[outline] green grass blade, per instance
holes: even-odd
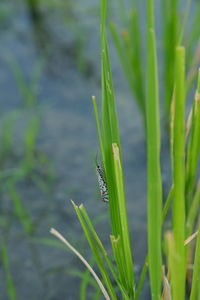
[[[25,76],[20,66],[16,60],[13,56],[9,55],[7,58],[13,72],[16,82],[18,88],[21,96],[22,97],[23,105],[26,107],[30,107],[34,105],[36,101],[36,96],[34,92],[31,88],[31,86],[29,82],[25,79]]]
[[[136,293],[135,296],[135,300],[138,300],[140,296],[140,295],[144,282],[148,268],[148,254],[145,259],[145,261],[141,272],[139,281],[137,287]]]
[[[192,281],[192,286],[190,298],[188,299],[193,300],[199,299],[200,295],[200,283],[199,285],[200,277],[200,242],[200,225],[199,228],[197,238],[195,253],[194,264],[193,276]]]
[[[176,299],[173,294],[173,288],[176,288],[175,284],[177,284],[177,279],[176,260],[176,253],[174,236],[172,232],[170,231],[166,231],[168,232],[165,232],[164,240],[165,244],[166,253],[168,268],[170,276],[170,281],[172,288],[172,299]]]
[[[104,247],[96,232],[92,223],[86,211],[84,206],[81,204],[79,208],[84,218],[89,230],[90,230],[91,233],[99,248],[100,249],[103,256],[105,260],[106,260],[111,272],[115,279],[116,278],[117,280],[117,275],[114,269],[114,267],[108,256],[107,252]]]
[[[168,121],[173,92],[174,84],[174,77],[175,55],[175,50],[178,40],[177,42],[178,34],[178,0],[173,0],[165,1],[167,0],[162,0],[162,16],[164,25],[163,28],[164,32],[163,33],[163,44],[164,62],[164,66],[165,100],[165,110],[167,118],[167,122]]]
[[[116,162],[113,155],[112,146],[115,142],[118,146],[118,153],[120,164],[121,162],[120,137],[119,136],[118,126],[114,100],[114,94],[108,49],[105,24],[106,16],[106,0],[101,0],[101,58],[102,80],[102,121],[100,143],[103,149],[102,154],[106,181],[108,190],[110,214],[112,229],[112,234],[115,236],[120,236],[120,242],[117,248],[118,256],[115,255],[115,258],[120,258],[117,262],[118,272],[119,277],[124,279],[122,283],[122,290],[124,290],[132,299],[134,295],[134,285],[133,266],[131,254],[128,227],[126,218],[125,203],[125,198],[123,184],[123,177],[122,168],[116,172]],[[125,277],[120,274],[124,268],[123,274]],[[118,186],[120,183],[120,189]],[[119,267],[123,265],[123,268]]]
[[[78,217],[85,235],[87,239],[91,249],[93,253],[93,255],[100,271],[103,279],[110,295],[112,299],[116,299],[117,300],[116,294],[113,287],[111,282],[103,260],[98,249],[94,240],[92,237],[92,236],[82,215],[79,207],[72,202],[73,205]]]
[[[195,95],[195,99],[193,107],[192,118],[191,134],[190,136],[187,155],[186,174],[186,183],[187,209],[188,207],[189,209],[192,196],[193,196],[196,178],[198,162],[199,161],[200,147],[200,71],[199,69],[198,79],[198,83],[197,90]]]
[[[13,112],[6,116],[3,120],[2,128],[1,145],[1,159],[4,160],[4,158],[12,153],[14,147],[13,143],[13,139],[15,127],[15,122],[20,116],[21,112],[17,111],[13,111]]]
[[[127,292],[126,272],[126,268],[123,262],[123,247],[122,242],[119,235],[117,238],[112,235],[111,234],[110,238],[114,255],[119,275],[119,279],[122,286],[123,288],[124,286],[126,290],[124,291],[123,289],[122,292],[123,298],[128,300],[133,298],[128,295]]]
[[[138,14],[136,10],[132,10],[131,15],[129,30],[123,30],[122,35],[118,34],[116,27],[112,22],[110,25],[110,29],[111,33],[114,43],[116,49],[122,66],[127,79],[134,98],[136,101],[145,123],[145,101],[144,84],[142,68],[143,70],[143,64],[141,44],[141,35],[140,31],[138,18]]]
[[[96,101],[96,97],[94,95],[92,98],[94,112],[95,116],[96,124],[98,135],[100,147],[102,158],[103,163],[105,166],[105,160],[104,153],[103,142],[102,138],[101,129],[99,118],[99,115]]]
[[[172,201],[174,194],[174,187],[172,184],[172,186],[169,193],[163,208],[162,215],[162,223],[164,223],[165,218],[169,209],[169,207]]]
[[[128,56],[126,52],[126,47],[125,46],[118,32],[114,23],[110,23],[110,30],[113,41],[118,54],[119,59],[123,69],[125,75],[127,79],[132,93],[136,99],[136,100],[138,103],[139,108],[141,108],[140,100],[136,95],[135,87],[136,89],[136,87],[134,75],[133,73],[134,71],[130,63],[129,57]],[[128,34],[128,32],[125,33]]]
[[[121,232],[121,224],[120,219],[119,206],[116,194],[116,189],[114,171],[112,149],[112,143],[116,143],[120,146],[120,141],[117,120],[115,108],[113,87],[109,56],[106,35],[105,26],[106,0],[101,0],[101,56],[102,78],[102,135],[104,151],[105,165],[104,164],[105,173],[109,194],[109,201],[110,215],[112,230],[113,235],[118,236]]]
[[[131,13],[131,25],[130,32],[133,52],[132,59],[133,70],[135,74],[135,86],[136,94],[138,101],[138,105],[139,105],[144,118],[145,118],[145,90],[144,83],[143,64],[142,51],[141,34],[140,30],[139,19],[137,10],[133,10]]]
[[[189,68],[194,67],[199,59],[199,54],[198,56],[199,51],[197,50],[199,47],[199,38],[200,30],[198,24],[199,24],[200,12],[200,4],[198,4],[195,11],[194,15],[192,19],[192,23],[190,31],[190,33],[187,37],[187,65]],[[192,84],[194,75],[193,77],[188,79],[190,79],[188,84],[189,88],[191,84]],[[196,52],[196,56],[194,52],[194,50]]]
[[[185,155],[184,151],[185,143],[185,131],[184,127],[185,119],[185,57],[185,51],[183,47],[176,47],[176,59],[175,102],[174,129],[173,156],[174,154],[173,163],[174,161],[173,171],[174,193],[174,197],[172,213],[172,217],[173,233],[174,237],[176,258],[174,268],[176,268],[176,276],[174,277],[175,281],[172,286],[172,292],[174,299],[178,299],[182,300],[185,299],[185,254],[184,240],[185,238],[185,195],[184,197],[185,189],[185,169],[184,165]]]
[[[194,195],[193,200],[189,209],[188,218],[187,216],[186,231],[186,236],[190,236],[192,233],[194,226],[195,222],[198,212],[198,210],[200,202],[200,179],[197,185],[196,191]]]
[[[147,145],[147,160],[148,200],[148,244],[149,266],[151,293],[152,300],[156,300],[160,299],[161,293],[162,267],[161,248],[161,224],[162,202],[162,190],[160,164],[160,131],[159,118],[158,95],[158,84],[157,65],[156,42],[153,28],[154,26],[154,1],[147,1],[147,14],[148,18],[147,23],[147,80],[146,105]]]
[[[140,295],[144,282],[148,268],[148,262],[149,258],[148,255],[147,255],[144,262],[142,270],[140,276],[136,291],[135,298],[135,300],[138,300],[140,296]],[[172,201],[174,193],[174,189],[173,184],[172,186],[167,197],[162,213],[162,225],[164,222],[169,209],[169,207]]]
[[[176,45],[181,45],[183,42],[183,40],[187,24],[189,13],[191,4],[191,0],[187,0],[187,3],[184,15],[182,19],[182,22],[179,36],[178,40],[178,44]]]
[[[19,194],[18,194],[16,189],[12,181],[12,179],[10,179],[9,181],[8,179],[7,186],[8,192],[13,203],[15,213],[21,223],[22,226],[25,232],[30,235],[33,231],[33,223],[30,216],[23,205]]]
[[[121,63],[124,70],[126,76],[130,76],[131,72],[130,75],[128,72],[131,70],[130,65],[129,63],[128,65],[128,61],[125,55],[124,56],[125,50],[123,44],[121,40],[121,37],[117,30],[116,26],[112,21],[109,25],[110,32],[116,49]],[[130,83],[132,81],[131,77],[127,77],[127,78]]]
[[[126,296],[126,293],[123,287],[119,281],[117,274],[113,265],[105,249],[98,236],[90,219],[86,211],[84,206],[81,204],[79,208],[81,213],[84,218],[87,225],[92,235],[94,240],[97,244],[102,255],[108,266],[110,271],[118,285],[123,295]]]
[[[80,288],[80,300],[86,300],[87,298],[87,288],[91,280],[90,277],[90,273],[88,269],[83,273],[81,273],[82,277]],[[90,264],[91,266],[91,263]]]
[[[117,197],[119,200],[119,208],[121,225],[122,231],[120,237],[122,241],[123,246],[124,262],[124,267],[126,272],[127,288],[129,292],[130,297],[133,297],[134,293],[135,286],[134,285],[134,275],[132,257],[131,250],[129,233],[127,217],[125,196],[123,178],[122,169],[120,159],[119,150],[118,146],[114,142],[113,146],[114,164],[115,176],[117,192]]]

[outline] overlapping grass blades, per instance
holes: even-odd
[[[135,299],[138,300],[140,296],[141,292],[148,269],[149,264],[148,261],[149,259],[148,254],[145,259],[144,263],[140,276],[137,286],[136,294],[135,295]],[[174,195],[174,187],[173,184],[170,190],[164,205],[162,212],[162,225],[164,224],[165,220],[166,217],[171,203]]]
[[[73,203],[76,212],[82,227],[84,231],[84,233],[87,239],[94,256],[97,264],[102,276],[103,280],[111,298],[112,299],[117,299],[116,294],[113,287],[107,271],[105,265],[104,261],[101,256],[100,252],[98,248],[101,247],[99,248],[103,251],[104,259],[106,255],[104,248],[99,239],[93,227],[91,222],[89,221],[90,228],[89,230],[87,221],[87,224],[84,217],[83,212],[86,217],[88,221],[88,217],[85,211],[83,206],[78,207]],[[90,232],[91,230],[94,236],[93,238]]]
[[[196,3],[196,10],[195,15],[192,21],[188,22],[191,3],[191,0],[183,1],[186,3],[182,3],[178,0],[162,0],[161,3],[162,10],[161,19],[161,26],[163,30],[162,39],[162,46],[163,68],[162,66],[164,95],[165,117],[168,124],[170,117],[170,107],[172,99],[174,85],[175,67],[175,52],[176,46],[184,44],[187,45],[187,56],[186,60],[188,72],[186,87],[187,94],[188,93],[194,82],[197,67],[200,61],[199,52],[199,38],[200,30],[198,24],[200,13],[200,5]],[[145,99],[144,76],[142,71],[144,68],[144,58],[142,54],[142,49],[145,45],[142,43],[141,32],[139,24],[139,11],[136,1],[131,1],[130,5],[133,9],[130,14],[124,7],[119,10],[119,16],[121,17],[123,29],[118,31],[116,26],[112,21],[111,28],[111,35],[126,77],[132,91],[134,100],[136,101],[143,119],[145,122]],[[184,7],[184,11],[180,10]]]
[[[165,91],[165,108],[167,116],[169,116],[171,102],[174,85],[174,77],[175,55],[175,49],[177,44],[178,36],[178,0],[170,0],[168,1],[162,0],[162,5],[163,29],[163,41],[164,63],[164,77],[165,87],[164,85]]]
[[[130,244],[128,225],[127,221],[125,199],[123,183],[123,175],[121,165],[121,160],[120,141],[114,101],[114,94],[112,82],[112,78],[107,44],[105,24],[106,20],[106,0],[101,0],[101,47],[102,93],[102,122],[100,127],[98,118],[96,116],[97,128],[101,128],[101,134],[99,130],[100,142],[100,146],[102,154],[103,165],[108,188],[109,199],[110,217],[112,229],[112,236],[111,240],[118,269],[119,274],[122,284],[130,298],[132,298],[134,294],[134,278],[132,258]],[[96,107],[95,102],[93,107]]]
[[[112,262],[107,253],[99,238],[89,217],[83,205],[78,206],[73,203],[76,212],[83,229],[86,237],[87,237],[88,242],[93,253],[95,260],[104,279],[105,284],[107,287],[112,299],[116,299],[116,293],[111,284],[110,278],[110,274],[112,276],[114,280],[122,294],[124,299],[129,299],[129,298],[126,291],[120,281],[119,278],[118,274],[116,272]]]
[[[199,158],[200,148],[200,70],[199,73],[198,84],[192,111],[191,126],[185,131],[185,105],[186,91],[185,68],[185,48],[181,46],[174,47],[177,42],[173,42],[174,52],[170,54],[173,59],[173,71],[170,76],[170,82],[166,88],[171,96],[168,104],[171,108],[171,137],[172,184],[163,209],[162,208],[162,181],[160,163],[160,132],[157,59],[156,42],[154,20],[154,0],[147,0],[147,40],[146,97],[146,104],[145,108],[146,118],[147,157],[148,209],[148,254],[141,272],[139,282],[135,290],[134,273],[126,209],[126,199],[124,189],[124,183],[122,161],[122,157],[115,105],[111,71],[106,34],[106,0],[101,0],[101,57],[102,91],[101,119],[97,108],[96,97],[92,97],[98,133],[103,169],[105,173],[105,180],[108,191],[110,219],[112,229],[111,242],[113,251],[114,263],[110,258],[101,242],[83,205],[78,206],[73,204],[78,217],[93,254],[107,292],[112,299],[119,299],[119,292],[123,300],[139,299],[147,270],[149,269],[151,296],[152,300],[164,299],[164,293],[161,294],[162,278],[169,298],[175,300],[184,300],[186,296],[186,280],[191,276],[187,269],[188,264],[194,264],[193,276],[190,300],[199,299],[198,279],[200,274],[199,248],[200,242],[200,236],[198,232],[195,258],[193,263],[193,248],[189,245],[185,246],[184,242],[186,238],[191,235],[196,225],[200,200],[200,180],[197,184],[197,166]],[[171,203],[172,209],[172,226],[164,235],[167,272],[167,277],[162,270],[162,227]],[[172,12],[176,15],[178,5],[178,1],[169,1]],[[114,27],[112,27],[113,35],[117,43],[120,43]],[[177,24],[174,19],[169,21],[175,31]],[[128,60],[124,62],[125,69],[131,57],[128,52]],[[119,51],[123,60],[123,50],[119,44]],[[182,30],[177,43],[181,43],[183,31]],[[186,14],[181,26],[184,30]],[[133,48],[126,48],[126,51],[131,52]],[[135,79],[131,76],[130,81]]]
[[[199,102],[198,98],[199,92],[199,75],[198,82],[194,103],[192,107],[192,115],[190,129],[187,128],[186,136],[188,135],[188,131],[190,131],[188,144],[186,148],[185,125],[185,48],[178,46],[176,50],[175,88],[174,91],[172,115],[171,116],[172,121],[171,134],[171,146],[174,192],[174,196],[172,210],[172,231],[168,231],[165,235],[169,271],[170,275],[170,283],[172,290],[172,299],[185,299],[186,293],[186,278],[190,280],[192,272],[187,269],[188,265],[194,264],[193,279],[191,290],[190,299],[198,299],[199,295],[197,286],[196,277],[199,272],[199,261],[196,254],[193,262],[193,247],[189,244],[184,246],[184,239],[190,237],[195,227],[200,199],[200,184],[196,184],[197,168],[199,157],[199,129],[200,119],[198,115],[199,111]],[[199,251],[199,237],[197,238],[196,253]],[[185,160],[185,149],[187,156]]]
[[[197,90],[196,92],[194,102],[192,109],[192,119],[190,137],[188,147],[187,155],[186,172],[186,197],[187,204],[186,202],[187,211],[190,206],[196,181],[197,169],[199,159],[200,145],[200,91],[200,71],[199,69],[198,80]]]
[[[198,209],[200,202],[200,180],[199,180],[195,191],[191,205],[189,211],[187,218],[186,227],[186,237],[190,236],[192,233],[193,228],[195,227],[195,223],[198,213]]]
[[[123,68],[123,70],[127,79],[132,93],[137,103],[139,109],[143,118],[144,123],[145,125],[145,92],[143,76],[143,63],[142,54],[141,39],[141,35],[139,23],[139,18],[138,13],[136,9],[131,11],[130,20],[128,20],[128,30],[124,29],[120,36],[118,32],[115,24],[113,23],[110,24],[110,29],[113,40],[114,43]]]
[[[112,230],[111,241],[117,272],[106,252],[95,230],[83,205],[78,206],[73,203],[73,205],[91,249],[94,257],[103,279],[104,284],[111,299],[118,299],[113,283],[111,282],[110,275],[113,277],[123,298],[129,300],[135,298],[135,289],[133,265],[126,209],[126,201],[125,197],[120,145],[120,141],[114,99],[114,94],[112,82],[112,77],[109,58],[105,26],[106,18],[106,0],[101,0],[101,19],[100,23],[101,49],[101,63],[102,85],[102,116],[100,120],[95,97],[92,97],[100,145],[103,168],[105,172],[106,183],[108,190],[110,218]]]
[[[121,278],[121,281],[124,282],[124,286],[128,292],[131,300],[134,295],[134,275],[133,270],[132,257],[130,245],[129,231],[126,210],[126,204],[124,188],[123,176],[120,158],[119,151],[117,144],[113,143],[112,148],[113,146],[114,164],[114,169],[115,181],[117,196],[116,200],[118,201],[119,209],[119,220],[121,224],[121,232],[118,234],[116,242],[116,237],[111,239],[113,247],[116,243],[120,245],[121,243],[121,247],[119,247],[119,251],[114,251],[116,259],[119,261],[118,266],[120,266],[120,271],[122,265],[122,270],[125,278]],[[117,256],[122,254],[122,257]],[[119,271],[119,277],[121,275]]]

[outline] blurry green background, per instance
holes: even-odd
[[[70,202],[72,198],[77,204],[84,203],[104,243],[110,252],[109,239],[110,232],[108,206],[100,200],[95,171],[95,158],[98,152],[98,142],[91,100],[91,95],[95,95],[100,102],[99,1],[43,0],[34,1],[28,0],[7,0],[0,2],[0,249],[0,299],[27,299],[31,300],[42,299],[79,299],[80,288],[85,269],[75,256],[63,248],[49,233],[50,227],[56,227],[90,262],[91,258],[90,252]],[[114,47],[111,43],[112,66],[121,133],[128,202],[128,211],[132,242],[134,249],[134,259],[138,264],[135,269],[139,272],[146,252],[146,211],[145,206],[146,188],[145,135],[136,105],[133,101],[119,64]],[[96,291],[91,282],[88,287],[88,299],[92,299]],[[113,1],[112,19],[117,8],[117,4]]]
[[[0,299],[39,300],[80,299],[80,290],[87,286],[87,299],[99,299],[99,293],[82,264],[49,233],[50,227],[55,227],[93,264],[91,254],[72,206],[69,200],[84,204],[105,247],[111,252],[109,237],[110,231],[108,205],[100,200],[95,169],[95,157],[100,160],[97,135],[91,97],[95,94],[99,105],[101,98],[100,81],[99,0],[0,0],[0,7]],[[145,132],[140,114],[122,70],[118,57],[111,38],[108,34],[116,101],[121,138],[130,233],[137,279],[147,252],[146,239],[146,153]],[[162,140],[161,159],[163,178],[163,190],[165,195],[170,188],[170,166],[167,133],[162,121]],[[156,0],[156,11],[159,63],[159,71],[162,78],[162,33],[160,0]],[[123,29],[123,17],[120,10],[120,1],[110,0],[108,4],[108,17]],[[136,1],[140,7],[141,37],[145,46],[145,1]],[[192,0],[191,11],[188,20],[190,25],[198,1]],[[161,81],[160,96],[162,112],[164,96],[163,86]],[[148,287],[143,293],[140,299],[148,299]],[[126,0],[127,6],[133,2]]]

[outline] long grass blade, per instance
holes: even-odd
[[[159,118],[158,95],[158,85],[157,64],[156,43],[154,29],[154,1],[147,1],[147,47],[148,51],[147,56],[147,91],[146,95],[147,139],[147,162],[148,176],[147,174],[148,182],[148,244],[149,266],[151,293],[152,300],[156,300],[160,299],[161,293],[162,268],[161,247],[161,223],[162,201],[162,190],[160,164],[160,131]]]
[[[99,114],[96,101],[96,97],[94,96],[92,96],[93,107],[95,116],[96,123],[98,135],[100,147],[103,163],[105,166],[105,162],[103,143],[101,131],[100,121],[99,118]]]
[[[184,130],[185,117],[185,51],[183,47],[176,47],[176,54],[175,97],[174,131],[173,152],[173,162],[174,164],[173,169],[174,197],[172,213],[172,219],[173,231],[175,247],[175,257],[174,266],[171,267],[176,268],[176,276],[173,277],[175,281],[172,285],[172,294],[174,299],[178,299],[182,300],[185,299],[185,276],[186,272],[185,263],[185,249],[184,245],[185,233],[185,166],[184,168],[185,160],[185,155],[184,151],[185,147],[185,128]]]
[[[164,31],[163,32],[163,41],[164,63],[164,72],[165,94],[165,110],[168,121],[169,116],[171,103],[172,99],[174,84],[175,49],[177,45],[178,41],[177,42],[178,36],[178,0],[173,0],[165,1],[167,0],[162,0],[162,14],[164,26],[163,27]]]
[[[148,255],[147,255],[144,262],[142,270],[140,276],[136,291],[135,298],[135,300],[138,300],[143,286],[146,275],[148,268],[148,259],[149,259]],[[173,184],[170,190],[163,208],[162,215],[162,225],[164,222],[166,217],[171,203],[173,198],[174,192],[174,187]]]
[[[120,236],[123,245],[124,265],[126,273],[127,289],[129,292],[129,296],[132,297],[134,296],[134,277],[133,266],[131,250],[129,233],[127,217],[126,208],[125,197],[124,186],[122,170],[120,159],[119,149],[116,143],[113,143],[114,168],[115,172],[115,176],[117,192],[117,196],[119,204],[119,208],[121,225],[122,231]]]
[[[196,191],[194,195],[193,200],[189,209],[189,211],[186,224],[186,236],[190,236],[194,227],[195,221],[197,217],[198,213],[198,209],[200,204],[200,181],[199,179],[197,186]]]
[[[200,225],[199,228],[197,238],[195,253],[194,264],[194,268],[192,282],[192,287],[191,291],[190,300],[194,300],[199,299],[200,295],[200,286],[199,282],[200,278],[200,254],[199,256],[200,250]]]
[[[15,213],[19,220],[25,232],[29,235],[31,235],[33,231],[33,223],[31,217],[24,207],[19,194],[17,192],[12,179],[9,179],[7,183],[7,189],[13,203]]]
[[[191,132],[189,142],[187,155],[186,172],[186,191],[187,201],[186,205],[188,209],[189,209],[191,202],[192,196],[193,196],[196,179],[198,162],[199,161],[200,147],[200,71],[199,69],[198,78],[198,82],[192,113],[192,119]]]

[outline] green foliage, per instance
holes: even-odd
[[[32,234],[33,230],[33,223],[29,214],[26,210],[22,202],[20,195],[18,194],[12,179],[10,179],[7,183],[7,187],[9,195],[13,203],[15,213],[21,223],[22,226],[24,230],[28,235]]]
[[[37,103],[38,85],[41,74],[42,76],[42,71],[44,63],[44,57],[41,57],[41,58],[36,64],[33,69],[32,74],[30,79],[29,81],[26,77],[25,79],[24,73],[20,66],[18,62],[13,56],[9,55],[8,54],[7,59],[7,60],[10,65],[12,71],[19,91],[21,96],[22,102],[24,108],[29,108],[35,106]]]
[[[191,202],[191,198],[192,198],[196,180],[197,172],[197,168],[199,159],[200,145],[200,121],[199,123],[200,117],[200,72],[199,70],[198,83],[198,84],[192,109],[192,119],[191,124],[190,137],[188,145],[187,157],[186,170],[186,190],[187,204],[187,208],[190,207]]]
[[[128,81],[130,88],[136,101],[140,111],[145,125],[145,95],[143,75],[143,62],[142,55],[141,38],[141,34],[139,25],[138,14],[137,10],[132,10],[129,22],[129,26],[128,30],[124,29],[121,35],[118,32],[116,26],[113,22],[109,24],[112,37],[126,77]]]
[[[111,240],[120,280],[121,283],[128,296],[132,299],[134,296],[134,276],[129,234],[126,212],[126,207],[124,189],[124,183],[121,162],[121,158],[120,141],[116,114],[115,109],[111,70],[107,44],[105,24],[106,16],[106,1],[101,1],[101,19],[100,23],[101,45],[101,57],[102,79],[102,120],[100,126],[96,108],[95,110],[97,129],[98,129],[103,166],[105,170],[105,175],[109,192],[109,200],[110,216],[112,228],[112,235]],[[94,109],[96,106],[94,103]]]
[[[1,164],[3,164],[6,158],[12,155],[13,153],[13,141],[15,125],[16,120],[20,117],[21,114],[20,111],[14,111],[4,117],[2,121],[1,130],[1,149],[0,156]]]
[[[200,13],[200,5],[197,3],[193,4],[196,8],[195,16],[192,19],[192,24],[188,22],[191,4],[191,0],[184,1],[176,0],[161,0],[161,17],[162,39],[162,51],[163,65],[161,70],[163,74],[163,96],[165,111],[165,116],[168,124],[170,117],[170,109],[173,93],[175,74],[175,68],[176,46],[183,44],[187,46],[187,52],[186,63],[188,72],[186,85],[187,87],[186,92],[188,94],[194,82],[197,68],[200,60],[199,55],[199,36],[200,32],[198,24]],[[142,40],[142,36],[140,28],[140,23],[141,15],[144,15],[142,11],[140,12],[138,8],[139,4],[137,1],[128,1],[130,6],[128,14],[125,5],[125,1],[118,0],[118,10],[119,18],[123,26],[118,31],[116,24],[112,21],[110,28],[113,40],[119,59],[133,95],[133,97],[137,104],[145,125],[146,125],[145,118],[145,77],[143,73],[144,65],[144,57],[142,54],[142,50],[145,46]],[[184,12],[180,9],[184,7]]]
[[[78,206],[73,203],[75,210],[91,249],[96,263],[101,274],[104,284],[111,299],[117,299],[115,284],[123,299],[139,299],[147,270],[149,270],[151,295],[152,300],[161,299],[162,268],[162,249],[161,244],[163,224],[172,201],[172,227],[164,234],[165,248],[169,278],[162,279],[172,288],[167,291],[169,297],[172,291],[172,300],[185,300],[185,289],[187,262],[191,261],[191,249],[190,245],[185,246],[184,242],[187,236],[192,234],[197,217],[200,198],[200,184],[196,189],[197,168],[200,146],[200,127],[199,104],[200,82],[198,78],[198,85],[192,110],[191,124],[188,129],[189,139],[188,145],[185,136],[185,107],[186,91],[185,68],[185,48],[176,44],[182,44],[190,4],[189,0],[183,21],[179,25],[178,12],[178,1],[163,2],[163,9],[165,26],[165,59],[166,99],[166,109],[168,113],[171,106],[171,154],[173,183],[162,211],[162,181],[160,163],[160,130],[158,88],[159,81],[158,76],[156,41],[154,23],[154,0],[147,1],[147,33],[146,101],[138,104],[142,111],[146,113],[147,161],[148,207],[148,253],[137,286],[135,286],[133,263],[126,209],[126,199],[124,189],[123,169],[117,118],[115,107],[113,86],[105,24],[106,18],[106,0],[101,0],[100,36],[101,36],[102,108],[100,120],[95,97],[92,98],[106,183],[108,190],[109,208],[112,233],[110,237],[113,251],[114,265],[111,261],[95,230],[83,205]],[[128,32],[122,42],[117,32],[115,25],[111,24],[111,32],[129,82],[137,85],[138,90],[133,86],[133,90],[136,95],[142,94],[144,82],[142,72],[139,26],[136,15],[132,15],[132,28],[135,38],[132,42]],[[197,299],[199,295],[198,279],[199,275],[199,245],[200,235],[198,234],[194,264],[193,280],[190,299]],[[119,2],[124,11],[123,2]],[[137,80],[141,81],[141,85],[137,84]],[[173,100],[171,104],[172,93],[173,91]],[[172,42],[168,43],[171,36]],[[185,161],[185,149],[187,154]],[[130,66],[134,67],[132,72]]]

